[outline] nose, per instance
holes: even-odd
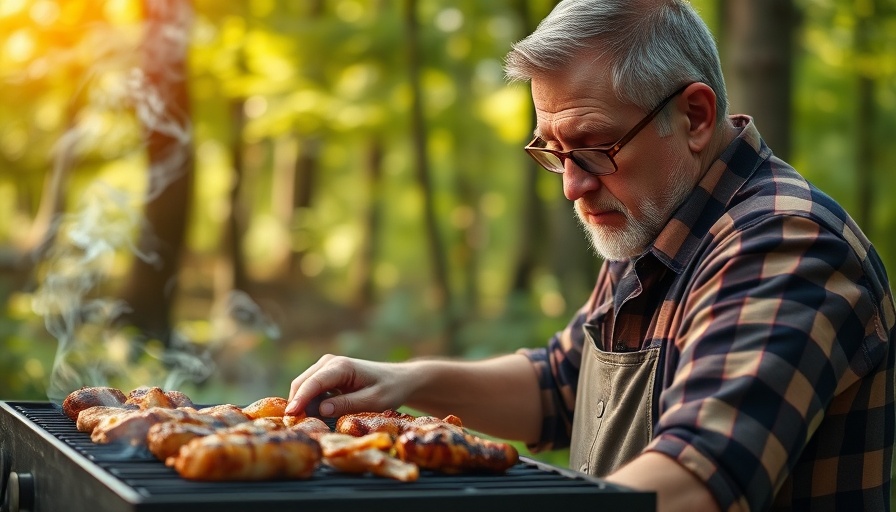
[[[562,175],[564,196],[569,200],[574,202],[589,192],[599,189],[601,185],[600,178],[596,176],[586,172],[577,165],[571,158],[567,158],[564,163],[564,172]]]

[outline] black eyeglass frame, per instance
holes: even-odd
[[[613,145],[608,147],[597,147],[577,148],[566,151],[554,150],[534,145],[539,141],[543,144],[546,144],[538,135],[523,148],[541,167],[548,171],[557,174],[563,174],[565,170],[565,159],[570,158],[580,168],[591,175],[602,176],[613,174],[619,169],[613,157],[661,112],[670,101],[685,90],[691,83],[681,87],[667,97],[643,119]],[[613,170],[601,171],[590,170],[588,164],[576,158],[576,154],[581,152],[597,152],[605,154],[613,166]],[[542,154],[551,154],[560,161],[561,168],[553,168],[549,166],[547,161],[542,160]]]

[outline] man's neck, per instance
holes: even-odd
[[[701,165],[701,178],[708,171],[710,167],[721,155],[731,143],[740,133],[742,129],[737,127],[727,118],[715,132],[709,145],[706,151],[702,152]]]

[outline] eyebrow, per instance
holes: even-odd
[[[572,126],[574,127],[564,133],[566,139],[575,140],[582,140],[594,135],[600,135],[601,138],[613,138],[605,134],[614,128],[605,123],[593,120],[583,120]],[[536,126],[533,132],[533,136],[543,139],[540,127]],[[606,145],[611,145],[614,141],[607,140]]]

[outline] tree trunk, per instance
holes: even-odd
[[[466,322],[476,317],[479,311],[480,285],[480,261],[487,234],[487,228],[482,209],[483,155],[487,155],[491,149],[481,134],[488,129],[472,112],[476,111],[473,69],[474,63],[465,59],[457,61],[444,71],[451,73],[456,88],[455,99],[452,108],[456,113],[450,117],[453,138],[452,163],[453,190],[456,200],[451,216],[452,236],[447,238],[448,252],[452,256],[451,263],[462,278],[456,280],[453,294],[455,298],[454,313],[459,322]]]
[[[296,200],[297,196],[296,186],[298,169],[296,163],[300,157],[297,138],[288,133],[272,141],[273,151],[271,191],[272,207],[273,213],[285,236],[285,241],[275,245],[271,269],[267,277],[270,282],[291,283],[295,266],[297,260],[292,243],[292,231],[297,210]]]
[[[377,257],[379,250],[378,237],[380,229],[382,213],[381,209],[383,145],[382,140],[374,134],[370,139],[366,156],[364,168],[369,196],[365,220],[364,239],[362,240],[354,272],[355,305],[362,310],[372,305],[375,298],[375,288],[373,277]]]
[[[136,258],[120,294],[132,310],[119,320],[131,324],[141,332],[142,337],[158,339],[167,345],[170,341],[171,327],[170,317],[188,215],[192,201],[195,164],[187,83],[187,55],[191,6],[182,0],[143,0],[147,30],[142,48],[143,70],[145,81],[145,103],[138,103],[137,113],[144,130],[147,145],[149,168],[147,199],[145,206],[146,225],[140,235],[139,248],[146,254],[155,254],[155,260]]]
[[[792,67],[794,46],[793,35],[797,20],[797,12],[792,0],[732,0],[720,2],[720,10],[722,15],[727,83],[732,113],[744,113],[752,116],[764,139],[779,158],[788,159],[791,148],[790,127],[791,123]]]
[[[535,162],[526,156],[522,175],[523,185],[523,199],[521,203],[522,210],[520,214],[521,220],[517,256],[511,281],[511,294],[525,294],[531,291],[534,274],[540,262],[544,262],[544,244],[536,244],[536,237],[540,234],[546,233],[545,216],[546,209],[537,191],[538,174],[542,172]],[[534,30],[537,22],[530,13],[528,3],[524,0],[518,0],[515,4],[515,10],[522,20],[526,36]],[[534,109],[530,111],[530,124],[534,127],[537,123]]]
[[[292,193],[293,201],[291,223],[296,224],[295,216],[307,216],[314,202],[317,178],[320,165],[320,157],[322,142],[319,138],[309,135],[299,135],[297,154],[294,164],[294,176]],[[306,248],[300,248],[291,253],[290,268],[294,277],[304,278],[300,266],[306,252]],[[298,218],[299,229],[305,229],[305,219]]]
[[[71,100],[65,111],[66,129],[57,142],[53,156],[52,169],[45,179],[40,197],[38,208],[23,245],[21,252],[17,252],[10,260],[4,263],[4,269],[14,276],[12,289],[18,289],[32,278],[35,265],[45,257],[46,253],[55,242],[58,228],[58,221],[65,208],[65,193],[67,184],[76,160],[75,150],[83,131],[78,127],[76,119],[85,101],[84,93],[77,93]],[[17,203],[22,204],[25,212],[31,200],[31,187],[26,185],[25,192],[18,190],[22,195]]]
[[[32,261],[39,261],[43,256],[44,252],[54,241],[56,234],[56,221],[62,213],[64,208],[66,183],[74,165],[74,148],[79,141],[80,133],[75,124],[74,118],[77,110],[73,108],[67,111],[68,123],[68,128],[59,140],[54,157],[52,169],[45,182],[37,213],[29,231],[28,237],[25,243],[25,249],[28,259]]]
[[[453,301],[449,281],[447,260],[435,212],[434,193],[432,186],[428,161],[427,130],[423,109],[423,96],[420,73],[420,55],[421,45],[417,15],[417,0],[405,0],[405,19],[406,23],[409,79],[412,99],[411,124],[414,155],[414,170],[423,198],[423,217],[433,275],[434,309],[445,312],[445,333],[447,353],[456,353],[459,349],[455,346],[457,325],[452,310]]]
[[[538,194],[539,175],[546,172],[526,157],[524,175],[522,211],[519,216],[522,220],[517,261],[511,283],[511,290],[518,295],[531,294],[533,290],[533,280],[540,269],[546,269],[557,281],[558,292],[562,298],[567,311],[576,309],[588,296],[594,283],[600,261],[589,248],[587,238],[576,221],[572,205],[562,194],[562,181],[556,176],[555,195],[548,201]],[[514,4],[528,34],[534,29],[541,16],[532,16],[528,3],[522,0]],[[533,109],[531,113],[531,125],[535,127],[536,117]],[[540,302],[541,297],[535,297],[536,301]],[[553,309],[552,313],[562,313]]]
[[[224,231],[222,239],[222,257],[218,263],[219,267],[216,282],[216,296],[223,296],[234,290],[247,290],[248,282],[245,259],[242,249],[242,241],[246,228],[245,223],[246,215],[241,199],[241,194],[244,182],[245,174],[244,148],[242,135],[245,124],[244,103],[243,98],[235,98],[230,102],[231,120],[231,131],[230,148],[232,172],[232,181],[228,196],[229,212],[224,223]]]
[[[288,163],[286,157],[275,157],[275,168],[273,196],[276,214],[286,232],[292,232],[295,228],[304,229],[304,217],[311,208],[316,191],[317,176],[320,166],[320,155],[324,142],[319,134],[307,133],[303,130],[295,130],[295,145],[289,142],[290,151],[292,160]],[[285,283],[300,283],[306,278],[301,270],[301,262],[307,251],[304,247],[295,249],[291,243],[283,249],[283,260],[276,263],[278,270],[272,278]],[[327,83],[323,70],[324,63],[319,59],[309,59],[302,70],[303,78],[315,83]],[[326,1],[322,0],[309,0],[302,3],[303,10],[301,16],[318,23],[325,14]],[[287,142],[280,141],[278,155],[287,155]]]
[[[872,233],[872,217],[874,197],[873,190],[875,158],[874,129],[877,117],[877,110],[875,106],[875,81],[872,70],[864,68],[860,65],[857,70],[856,127],[854,136],[856,143],[857,210],[856,220],[866,233]],[[875,0],[867,4],[871,8],[856,13],[857,19],[855,30],[855,47],[858,63],[869,62],[876,46],[873,40],[875,32],[875,13],[879,12]]]

